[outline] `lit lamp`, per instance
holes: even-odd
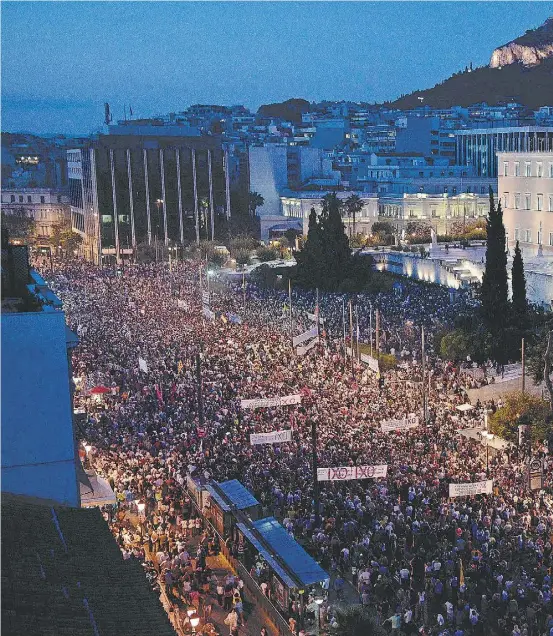
[[[190,622],[192,627],[192,634],[196,633],[196,628],[199,624],[200,620],[200,618],[196,615],[190,618]]]
[[[317,633],[320,634],[321,628],[321,606],[324,601],[324,600],[321,595],[317,595],[314,600],[317,606]]]

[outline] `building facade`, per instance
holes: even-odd
[[[10,189],[2,189],[1,198],[1,211],[6,214],[15,214],[23,212],[35,220],[35,239],[38,247],[51,245],[49,240],[53,232],[53,226],[70,220],[70,208],[68,195],[59,191],[45,188],[30,188]],[[20,237],[10,237],[16,239]]]
[[[301,225],[302,233],[307,236],[309,216],[312,208],[315,208],[317,215],[321,214],[323,206],[323,198],[327,192],[299,192],[287,191],[281,197],[282,215],[288,219],[295,220]],[[378,198],[376,194],[370,194],[359,192],[338,192],[337,196],[342,202],[354,194],[360,197],[363,207],[360,213],[356,215],[355,224],[355,233],[369,234],[373,225],[378,219]],[[353,218],[343,214],[343,220],[347,233],[353,232]]]
[[[513,249],[518,239],[524,255],[533,256],[545,254],[553,256],[553,149],[548,152],[524,152],[498,153],[498,194],[502,203],[508,248]]]
[[[498,152],[553,152],[553,127],[528,126],[522,127],[514,127],[490,128],[477,128],[455,131],[457,142],[456,152],[458,165],[473,166],[476,175],[481,176],[498,177],[496,156]]]
[[[228,155],[217,138],[206,136],[184,136],[111,134],[102,136],[85,148],[68,151],[68,170],[73,228],[83,236],[85,256],[98,264],[105,258],[118,262],[136,253],[137,245],[144,244],[183,245],[189,242],[212,238],[219,223],[230,218],[230,188],[227,169]]]

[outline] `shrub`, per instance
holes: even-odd
[[[234,257],[238,265],[245,265],[249,263],[250,257],[250,251],[245,249],[239,249],[234,253]]]
[[[277,249],[270,247],[262,246],[257,249],[256,253],[258,258],[262,262],[266,262],[273,261],[278,259],[280,255]]]
[[[531,424],[531,437],[533,441],[543,441],[547,436],[549,429],[548,419],[550,414],[549,404],[545,400],[527,393],[516,392],[506,395],[504,406],[499,409],[489,419],[489,427],[492,432],[509,441],[517,443],[518,439],[518,424]]]

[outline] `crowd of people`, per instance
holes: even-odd
[[[344,349],[344,309],[348,300],[338,294],[321,294],[318,311],[324,322],[319,344],[300,357],[291,346],[288,294],[211,280],[209,300],[214,319],[203,314],[197,261],[172,264],[127,266],[121,273],[79,262],[61,265],[49,280],[63,301],[69,323],[81,339],[73,357],[73,373],[78,379],[76,400],[87,404],[89,416],[81,434],[93,448],[93,464],[111,481],[121,505],[108,518],[122,548],[145,560],[153,558],[170,597],[194,606],[205,616],[210,592],[222,598],[234,634],[244,617],[239,581],[218,581],[206,567],[205,556],[218,550],[217,539],[203,531],[185,492],[185,478],[192,469],[221,481],[238,478],[262,504],[264,513],[276,516],[337,581],[352,581],[360,603],[372,607],[382,626],[396,633],[419,633],[445,636],[553,634],[552,566],[553,500],[549,493],[549,470],[544,490],[532,492],[527,488],[525,451],[514,448],[493,454],[487,468],[482,446],[457,433],[483,419],[483,408],[464,413],[455,408],[466,400],[467,376],[453,365],[440,360],[433,351],[432,334],[452,324],[455,316],[475,303],[464,293],[452,298],[447,290],[404,281],[400,290],[356,298],[360,338],[368,343],[372,309],[380,310],[380,349],[397,355],[399,366],[383,374],[383,386],[371,370],[347,358]],[[320,483],[319,524],[315,516],[311,463],[311,422],[317,425],[319,467],[387,464],[386,479]],[[292,296],[292,321],[294,336],[310,328],[316,294],[295,289]],[[293,395],[303,396],[300,405],[242,411],[239,399]],[[480,481],[493,478],[493,493],[468,498],[448,499],[448,484]],[[292,429],[292,441],[278,445],[250,446],[249,434]],[[381,422],[403,418],[418,413],[419,426],[399,432],[383,432]],[[195,358],[202,351],[203,425],[198,408]],[[428,338],[426,376],[422,374],[420,328],[424,325]],[[112,389],[97,402],[87,393],[98,384]],[[146,505],[134,525],[128,513],[139,500]],[[423,376],[428,403],[428,422],[422,419]],[[332,607],[323,607],[329,630],[336,624]],[[293,608],[283,608],[299,631],[302,616],[293,617]]]

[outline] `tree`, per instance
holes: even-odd
[[[52,233],[49,239],[50,244],[54,246],[59,252],[60,248],[68,259],[78,248],[82,244],[83,240],[82,236],[72,230],[71,223],[67,220],[63,220],[52,225]]]
[[[331,290],[337,289],[341,282],[348,277],[348,268],[351,258],[351,253],[341,214],[341,204],[335,193],[326,195],[323,199],[323,209],[320,221],[320,225],[324,258],[324,278],[322,287]]]
[[[337,626],[332,632],[337,636],[383,636],[387,633],[378,623],[377,619],[373,612],[367,607],[362,605],[354,605],[336,609],[336,616]]]
[[[528,393],[515,392],[505,396],[503,406],[496,411],[489,419],[489,425],[492,432],[509,441],[518,442],[518,425],[523,424],[531,424],[531,439],[535,441],[544,440],[549,430],[549,418],[550,410],[546,401]]]
[[[380,221],[373,224],[371,230],[372,234],[376,234],[380,239],[381,242],[385,242],[387,244],[391,242],[390,238],[393,236],[394,230],[391,224],[392,223]]]
[[[356,215],[362,211],[363,207],[363,203],[358,195],[352,194],[344,203],[348,216],[352,218],[352,232],[350,232],[350,236],[356,236]]]
[[[505,229],[503,223],[503,215],[500,202],[495,207],[493,192],[490,186],[489,196],[490,200],[490,208],[487,223],[487,235],[486,264],[481,288],[482,316],[485,323],[492,336],[491,356],[497,363],[506,363],[505,331],[509,315],[508,288],[507,279],[507,258],[505,246]]]
[[[297,263],[298,283],[303,287],[307,288],[320,287],[323,279],[324,261],[324,253],[322,239],[322,229],[319,224],[319,220],[315,208],[312,206],[309,218],[307,239],[304,244],[301,250],[294,253]]]
[[[255,192],[250,192],[248,199],[248,206],[249,212],[251,217],[255,217],[256,215],[257,208],[264,206],[264,199],[259,193]]]
[[[262,262],[267,262],[276,260],[279,256],[279,252],[275,249],[271,247],[262,246],[257,249],[256,254],[258,259]]]
[[[408,239],[412,242],[417,242],[426,241],[430,240],[431,236],[431,226],[423,221],[412,221],[407,224],[406,228],[406,232]]]
[[[456,329],[448,333],[443,336],[440,343],[440,356],[444,359],[456,362],[466,360],[467,356],[471,355],[472,349],[472,343],[470,335],[461,329]]]
[[[517,239],[512,268],[512,299],[513,311],[516,319],[521,327],[527,311],[526,284],[524,270],[524,266],[518,239]]]
[[[250,251],[246,249],[241,248],[234,251],[234,257],[238,265],[248,265],[250,258]]]
[[[21,207],[9,213],[2,211],[1,216],[1,224],[8,232],[11,239],[21,239],[30,242],[35,233],[36,226],[36,222],[34,218],[25,208]]]

